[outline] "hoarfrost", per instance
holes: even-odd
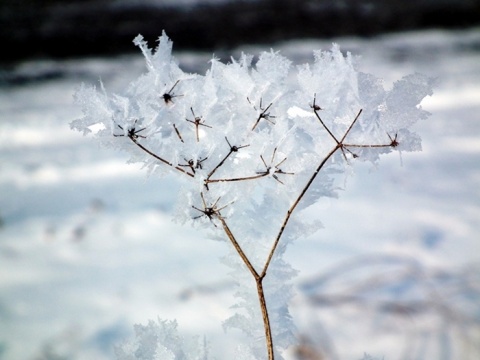
[[[238,285],[236,308],[238,312],[225,322],[224,326],[241,328],[254,339],[264,336],[256,289],[249,272],[255,271],[265,277],[265,294],[271,319],[275,350],[278,354],[294,342],[294,325],[288,310],[288,302],[292,295],[290,282],[296,271],[281,259],[287,246],[293,239],[313,233],[321,227],[320,221],[303,216],[302,210],[316,203],[323,197],[336,197],[338,193],[337,177],[345,173],[358,160],[377,163],[381,155],[393,151],[417,151],[421,149],[420,138],[409,129],[417,121],[430,115],[419,106],[424,97],[431,94],[432,80],[420,74],[409,75],[396,82],[391,90],[385,90],[381,80],[372,75],[358,72],[355,67],[356,60],[351,54],[343,55],[338,45],[334,44],[330,51],[314,51],[314,63],[292,67],[290,61],[275,51],[263,52],[255,63],[253,55],[243,54],[225,65],[213,58],[205,75],[183,73],[172,55],[172,42],[163,31],[157,49],[153,52],[139,34],[134,41],[145,56],[148,71],[131,83],[124,93],[109,95],[103,87],[100,92],[95,86],[80,85],[74,98],[83,111],[83,117],[70,123],[72,128],[98,138],[102,143],[129,152],[131,162],[142,162],[151,174],[162,175],[175,172],[184,182],[175,212],[176,220],[183,223],[187,222],[215,231],[213,236],[218,237],[222,231],[242,249],[252,266],[250,270],[234,248],[226,260]],[[137,328],[137,344],[129,346],[145,352],[142,358],[180,359],[180,346],[176,336],[176,324],[160,322]],[[252,340],[252,354],[258,358],[265,357],[265,343]],[[118,351],[122,359],[129,359],[126,348]],[[242,350],[247,359],[249,353]]]
[[[148,325],[134,325],[135,339],[125,343],[115,349],[115,353],[117,360],[135,360],[139,359],[144,360],[207,360],[207,350],[205,345],[197,338],[184,339],[178,334],[176,321],[168,321],[158,320],[157,322],[149,321]]]

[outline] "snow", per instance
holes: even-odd
[[[0,229],[0,359],[31,359],[49,354],[63,355],[70,359],[113,359],[113,344],[133,336],[133,325],[159,318],[178,321],[180,331],[207,337],[213,355],[226,353],[243,339],[235,331],[223,334],[222,321],[232,315],[233,291],[227,268],[218,260],[230,251],[225,243],[209,240],[209,234],[171,222],[173,204],[179,187],[174,178],[155,179],[137,165],[126,165],[126,154],[105,148],[69,128],[69,123],[80,116],[80,110],[73,105],[72,96],[79,81],[92,82],[101,77],[107,88],[119,89],[145,70],[141,55],[114,59],[110,68],[104,58],[60,63],[67,75],[60,79],[0,90],[0,215],[3,225]],[[392,270],[389,263],[374,267],[373,257],[397,259],[401,269],[412,269],[406,259],[414,259],[427,279],[432,282],[443,303],[461,310],[466,331],[477,329],[477,337],[466,337],[478,345],[479,312],[479,267],[480,169],[480,121],[480,53],[474,50],[480,41],[478,30],[453,32],[436,31],[393,35],[369,39],[341,38],[330,41],[299,41],[280,44],[275,50],[299,63],[311,60],[312,49],[328,49],[334,40],[343,49],[362,56],[362,70],[384,78],[387,85],[407,74],[418,72],[437,78],[434,95],[423,102],[422,107],[433,114],[429,119],[414,126],[422,138],[423,152],[384,156],[378,168],[364,163],[354,167],[355,176],[345,178],[346,191],[342,191],[339,199],[324,200],[311,212],[325,225],[323,229],[290,245],[285,256],[298,273],[299,294],[292,306],[294,322],[312,338],[323,332],[329,334],[330,358],[359,359],[365,352],[377,358],[393,359],[400,353],[409,337],[422,333],[425,339],[450,331],[452,354],[459,354],[460,336],[442,322],[446,319],[434,313],[380,319],[381,314],[372,310],[364,313],[354,306],[315,307],[306,298],[305,284],[338,265],[337,277],[346,276],[356,258],[366,266],[367,276]],[[437,277],[442,272],[468,285],[454,291]],[[181,65],[203,56],[202,63],[210,59],[212,54],[175,54]],[[401,283],[422,294],[425,283],[420,277],[413,277]],[[439,342],[413,342],[412,352],[426,344],[439,351]],[[378,292],[392,300],[402,292],[389,292],[382,286]],[[480,351],[475,347],[462,358],[473,358]],[[263,49],[242,48],[244,52],[256,54]],[[341,280],[333,290],[343,292]],[[35,69],[35,63],[23,65]]]

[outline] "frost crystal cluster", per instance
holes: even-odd
[[[115,353],[118,360],[133,360],[137,359],[148,360],[206,360],[208,354],[205,345],[195,338],[185,339],[180,336],[177,331],[177,323],[174,321],[165,321],[159,320],[156,322],[150,320],[147,326],[139,325],[134,326],[136,338],[116,348]]]
[[[378,162],[380,155],[394,151],[416,151],[421,149],[420,138],[408,129],[418,120],[430,115],[419,106],[422,99],[431,93],[431,80],[422,75],[409,75],[396,82],[390,91],[385,90],[380,79],[356,70],[354,58],[349,54],[345,57],[335,44],[330,51],[314,51],[314,63],[296,66],[276,51],[264,52],[257,58],[244,54],[226,64],[214,59],[205,75],[186,73],[180,69],[172,54],[172,43],[164,32],[155,51],[150,50],[140,35],[133,41],[145,55],[147,71],[120,94],[108,94],[105,89],[82,85],[75,95],[75,100],[82,108],[84,116],[71,124],[73,128],[99,138],[103,144],[130,152],[130,161],[143,163],[151,174],[176,173],[184,188],[178,196],[176,220],[212,230],[215,237],[230,241],[232,252],[227,261],[239,285],[237,314],[225,322],[225,327],[239,327],[253,337],[251,353],[254,358],[281,358],[281,351],[294,342],[294,327],[288,311],[288,301],[292,293],[289,282],[296,272],[281,259],[286,247],[293,239],[315,232],[320,226],[318,219],[309,219],[301,213],[321,198],[335,196],[335,178],[356,161]]]

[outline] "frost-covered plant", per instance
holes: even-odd
[[[196,338],[184,339],[178,334],[176,321],[165,321],[159,320],[156,322],[150,320],[147,326],[139,325],[135,325],[134,329],[136,338],[116,348],[115,353],[118,360],[132,360],[136,359],[149,360],[206,360],[208,352],[204,342],[203,344]]]
[[[294,342],[294,326],[288,310],[288,303],[292,293],[290,281],[296,272],[282,258],[287,246],[292,240],[315,232],[321,226],[318,219],[309,220],[304,211],[323,197],[336,196],[335,179],[356,161],[368,161],[376,163],[381,155],[394,151],[417,151],[421,149],[420,138],[408,129],[418,120],[430,115],[419,106],[422,99],[431,93],[431,81],[423,75],[409,75],[396,82],[391,90],[385,91],[380,79],[358,71],[351,55],[344,56],[336,44],[329,51],[314,51],[314,63],[293,67],[290,61],[277,52],[264,52],[257,58],[243,54],[226,65],[212,58],[210,68],[205,75],[184,73],[172,56],[172,43],[163,32],[156,50],[151,52],[141,35],[134,39],[146,58],[147,72],[131,83],[122,94],[108,94],[105,89],[82,85],[76,93],[75,98],[85,116],[72,122],[72,128],[94,136],[104,144],[131,153],[130,161],[143,163],[150,173],[160,176],[175,172],[184,186],[177,201],[176,220],[212,230],[212,236],[229,241],[232,246],[227,263],[239,284],[237,313],[225,322],[225,327],[239,327],[252,337],[250,352],[254,358],[281,358],[281,351]],[[264,342],[255,341],[263,336]]]

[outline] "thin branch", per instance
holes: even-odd
[[[259,298],[260,305],[264,327],[266,339],[267,351],[269,360],[273,360],[274,358],[273,338],[272,337],[270,322],[265,297],[265,295],[262,282],[263,278],[256,280],[258,298]]]
[[[343,144],[344,147],[363,148],[379,148],[390,147],[393,145],[389,144],[375,144],[371,145],[365,144]]]
[[[337,145],[340,144],[340,140],[339,142],[338,140],[330,130],[325,124],[318,113],[316,107],[314,107],[314,113],[317,118],[320,122],[324,128],[334,140],[337,144]]]
[[[245,177],[233,178],[213,179],[208,179],[208,177],[205,181],[205,184],[223,182],[229,182],[244,181],[258,179],[266,176],[270,174],[267,172],[261,172],[263,173],[258,173],[257,175]]]
[[[178,137],[183,144],[184,142],[184,141],[178,129],[174,123],[173,126],[175,130]]]
[[[138,133],[146,129],[145,127],[137,130],[135,126],[137,123],[138,119],[136,119],[133,126],[127,130],[127,134],[113,134],[114,137],[119,137],[126,136],[136,145],[144,151],[153,157],[169,166],[170,166],[189,176],[194,177],[194,174],[190,173],[168,161],[157,155],[149,150],[138,142],[138,138],[146,138],[146,136],[140,135]],[[173,125],[176,131],[179,138],[183,142],[179,132],[175,125]],[[125,131],[123,127],[117,124],[118,128]]]
[[[194,124],[195,125],[196,139],[198,143],[199,141],[199,126],[203,126],[208,128],[212,128],[212,126],[207,125],[203,122],[202,121],[202,116],[196,116],[194,112],[192,107],[190,108],[194,118],[194,120],[185,119],[187,121]]]
[[[260,157],[266,169],[266,170],[261,172],[257,172],[257,175],[234,178],[210,179],[210,173],[205,182],[205,184],[221,182],[228,182],[245,181],[258,179],[267,176],[272,175],[275,180],[283,184],[276,174],[293,175],[293,173],[283,171],[283,170],[278,167],[285,162],[287,158],[285,158],[278,163],[279,164],[274,165],[274,170],[272,173],[272,166],[268,166],[265,161],[261,154]],[[220,163],[214,170],[222,165],[225,160],[233,151],[231,151]],[[273,163],[277,148],[275,148],[273,152],[271,162]],[[214,171],[210,172],[213,173]]]
[[[226,160],[232,153],[240,151],[239,150],[239,149],[250,146],[251,145],[243,145],[239,146],[231,145],[226,136],[225,139],[227,142],[230,148],[230,150],[228,153],[207,176],[206,180],[206,184],[207,184],[211,176],[223,165]]]
[[[222,224],[224,230],[239,255],[247,267],[254,278],[256,283],[257,289],[257,293],[260,305],[264,327],[268,357],[269,360],[274,360],[274,356],[273,339],[271,329],[270,321],[268,313],[262,281],[263,281],[264,276],[259,275],[244,252],[239,244],[236,240],[233,234],[227,224],[224,218],[218,214],[217,218],[219,219]]]
[[[217,209],[217,205],[221,197],[216,198],[218,199],[211,205],[209,206],[208,207],[204,197],[203,192],[200,193],[203,205],[203,209],[201,209],[193,205],[192,206],[194,209],[202,213],[204,215],[200,215],[193,218],[193,219],[197,219],[203,216],[206,216],[212,223],[216,228],[217,226],[213,221],[214,218],[217,218],[221,216],[220,213],[221,210],[233,203],[233,201]]]
[[[343,144],[343,142],[347,136],[350,132],[354,125],[357,121],[363,110],[364,109],[360,109],[352,123],[351,123],[349,127],[342,138],[340,142],[341,143]]]
[[[341,147],[338,145],[331,150],[318,166],[313,174],[305,186],[300,194],[292,205],[287,212],[278,234],[277,235],[264,266],[261,274],[260,275],[261,278],[265,277],[267,271],[276,249],[280,240],[293,212],[300,202],[320,171],[333,154]]]
[[[293,175],[294,175],[294,173],[288,172],[286,172],[279,168],[280,165],[284,163],[287,159],[288,158],[285,158],[275,165],[273,165],[273,163],[277,149],[278,148],[275,148],[272,154],[271,160],[270,163],[272,165],[267,165],[267,164],[262,155],[260,155],[261,160],[265,167],[265,171],[257,172],[257,174],[260,174],[264,176],[269,175],[271,174],[274,179],[283,185],[284,183],[280,180],[276,174]],[[273,167],[273,172],[272,170]]]
[[[255,269],[246,255],[240,245],[235,238],[233,234],[227,224],[225,220],[222,216],[218,215],[217,217],[219,221],[220,221],[225,232],[228,238],[229,238],[235,249],[250,272],[255,279],[256,282],[261,281],[261,278],[258,273]]]
[[[399,143],[397,139],[397,133],[393,138],[390,134],[386,133],[390,140],[390,143],[386,144],[372,144],[374,145],[366,144],[344,144],[345,147],[349,147],[366,148],[374,148],[391,147],[396,148],[399,144]]]
[[[276,123],[272,121],[271,118],[275,118],[275,116],[271,115],[268,113],[267,112],[269,109],[273,104],[274,103],[271,103],[265,108],[262,107],[262,98],[260,98],[260,107],[261,113],[259,114],[257,119],[251,130],[254,131],[261,119],[264,119],[269,122],[273,124],[275,124]],[[248,102],[253,105],[254,109],[257,110],[257,108],[251,103],[249,98],[247,97]]]
[[[195,175],[187,171],[178,166],[176,166],[170,162],[157,155],[146,148],[131,137],[130,138],[134,144],[153,157],[169,166],[174,168],[179,171],[193,178]]]
[[[270,251],[261,274],[260,275],[261,278],[265,277],[267,271],[277,247],[292,214],[320,171],[326,163],[335,153],[339,149],[341,150],[346,160],[345,150],[351,153],[354,157],[358,156],[347,149],[346,146],[359,147],[371,147],[376,148],[389,146],[394,147],[398,146],[397,135],[393,138],[387,133],[391,143],[387,145],[383,144],[377,145],[347,145],[343,143],[346,138],[357,121],[362,111],[362,109],[358,112],[355,118],[339,142],[317,113],[318,110],[321,110],[319,106],[315,104],[315,98],[311,106],[316,116],[322,125],[330,135],[337,143],[337,144],[326,156],[321,162],[305,186],[300,194],[290,208],[289,208],[279,231]]]
[[[173,103],[173,98],[176,97],[180,97],[185,95],[181,94],[183,95],[176,95],[172,93],[173,90],[179,82],[181,80],[177,80],[175,83],[168,92],[164,93],[161,97],[165,102],[165,104]]]

